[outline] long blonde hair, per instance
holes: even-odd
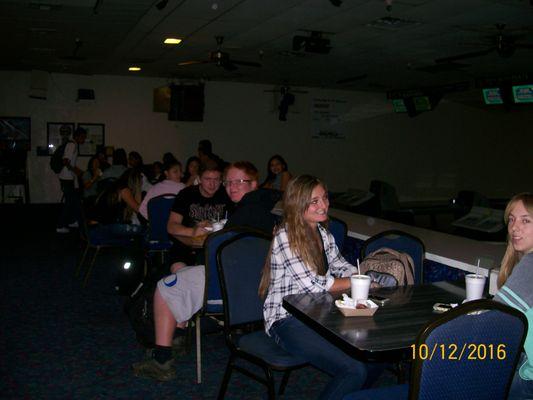
[[[309,206],[313,190],[318,186],[322,186],[327,191],[326,185],[317,178],[309,175],[301,175],[291,180],[288,185],[283,197],[283,207],[284,213],[282,226],[286,228],[289,243],[289,247],[292,252],[299,257],[307,267],[318,275],[324,275],[326,268],[322,252],[321,239],[318,232],[310,227],[308,223],[304,220],[304,215]],[[259,289],[259,293],[261,297],[265,296],[268,290],[270,283],[270,257],[268,257],[265,264]]]
[[[502,287],[512,272],[514,267],[519,261],[523,254],[514,249],[510,235],[508,232],[507,247],[502,261],[498,278],[498,288]],[[506,225],[508,225],[509,219],[509,215],[516,204],[521,201],[529,214],[533,216],[533,194],[525,192],[516,195],[510,200],[506,207],[504,214],[504,220]]]

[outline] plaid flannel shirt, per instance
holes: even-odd
[[[356,272],[356,268],[345,260],[340,253],[331,234],[319,224],[319,232],[322,238],[328,263],[328,269],[325,275],[318,275],[309,269],[300,257],[292,252],[289,246],[286,228],[281,228],[274,237],[272,246],[270,283],[267,296],[264,303],[263,310],[265,322],[265,330],[268,335],[273,323],[290,315],[282,306],[283,297],[291,294],[321,292],[326,291],[334,284],[334,278],[347,277]]]

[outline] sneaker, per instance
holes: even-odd
[[[183,335],[180,335],[175,337],[172,342],[172,353],[174,357],[181,356],[186,354],[189,352],[189,348],[188,337]]]
[[[79,228],[79,223],[76,221],[68,225],[69,228]]]
[[[176,378],[176,371],[174,365],[174,359],[169,360],[162,364],[158,362],[152,357],[148,357],[143,361],[135,363],[132,366],[134,375],[138,377],[151,378],[160,381],[168,381],[172,380]]]
[[[56,228],[56,233],[63,234],[65,234],[70,232],[69,228],[65,227],[60,227],[62,228]]]

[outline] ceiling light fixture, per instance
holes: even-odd
[[[168,0],[163,0],[159,1],[156,5],[156,8],[159,10],[163,10],[167,5],[168,4]]]
[[[136,66],[132,66],[128,68],[128,71],[132,72],[136,72],[141,71],[141,67]]]
[[[176,38],[167,38],[164,40],[164,44],[176,45],[182,42],[182,39]]]

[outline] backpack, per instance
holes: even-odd
[[[59,174],[65,165],[63,162],[63,159],[65,148],[68,142],[65,142],[56,149],[51,157],[50,162],[50,166],[53,172],[57,174]]]
[[[360,265],[361,273],[371,276],[373,283],[379,285],[378,287],[391,287],[409,285],[414,284],[414,263],[412,259],[408,254],[388,248],[381,248],[367,255]]]

